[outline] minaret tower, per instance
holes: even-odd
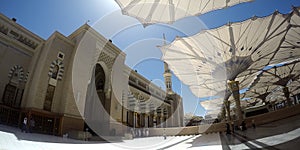
[[[164,74],[163,74],[165,82],[166,88],[167,95],[168,94],[173,94],[172,86],[172,82],[171,77],[172,79],[172,74],[167,63],[165,61],[164,64]],[[162,44],[166,45],[166,41],[165,34],[163,34],[164,43]]]

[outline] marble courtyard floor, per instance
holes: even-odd
[[[91,150],[96,149],[109,149],[113,150],[118,149],[178,149],[176,150],[185,149],[213,149],[211,150],[224,149],[226,150],[231,149],[274,149],[294,149],[300,146],[300,115],[292,117],[266,124],[258,126],[254,129],[250,128],[245,131],[236,131],[235,134],[226,135],[225,133],[218,133],[188,136],[168,136],[166,140],[161,137],[154,137],[136,138],[132,140],[123,140],[112,143],[97,141],[83,141],[42,134],[30,133],[22,133],[20,129],[0,124],[0,150],[20,150],[18,149],[27,150],[49,150],[72,149],[87,149]]]

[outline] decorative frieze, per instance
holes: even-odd
[[[24,79],[24,82],[27,82],[29,76],[29,72],[27,72]]]
[[[0,32],[7,36],[20,42],[28,47],[33,48],[31,49],[36,49],[36,48],[38,45],[38,43],[34,40],[26,36],[21,32],[15,29],[10,28],[5,25],[0,23]]]
[[[102,61],[107,65],[108,69],[112,69],[112,67],[115,61],[115,57],[113,57],[109,56],[106,52],[102,51],[100,54],[99,59],[98,57],[98,61]]]

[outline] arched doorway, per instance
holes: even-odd
[[[2,98],[3,103],[8,106],[11,107],[19,108],[21,104],[24,89],[25,81],[24,74],[24,70],[22,66],[18,65],[15,65],[10,69],[8,74],[9,82],[6,84]]]
[[[84,130],[87,130],[94,135],[106,135],[109,130],[109,126],[110,104],[110,98],[106,96],[108,95],[106,93],[108,92],[107,87],[109,83],[107,81],[107,75],[104,68],[100,64],[96,64],[93,70],[93,73],[90,81],[88,86],[85,107],[85,115],[84,113],[85,119]]]
[[[106,110],[107,110],[107,106],[106,108],[107,102],[104,100],[106,100],[105,91],[105,82],[106,80],[105,73],[101,65],[97,64],[96,63],[95,70],[95,74],[94,72],[95,78],[95,85],[98,96],[101,102],[101,103],[105,109]]]

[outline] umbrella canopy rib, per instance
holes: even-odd
[[[123,14],[137,18],[141,23],[145,26],[156,23],[172,23],[182,18],[191,16],[195,16],[219,9],[221,9],[242,3],[248,2],[253,0],[195,0],[115,0],[118,5],[119,5],[121,9]]]

